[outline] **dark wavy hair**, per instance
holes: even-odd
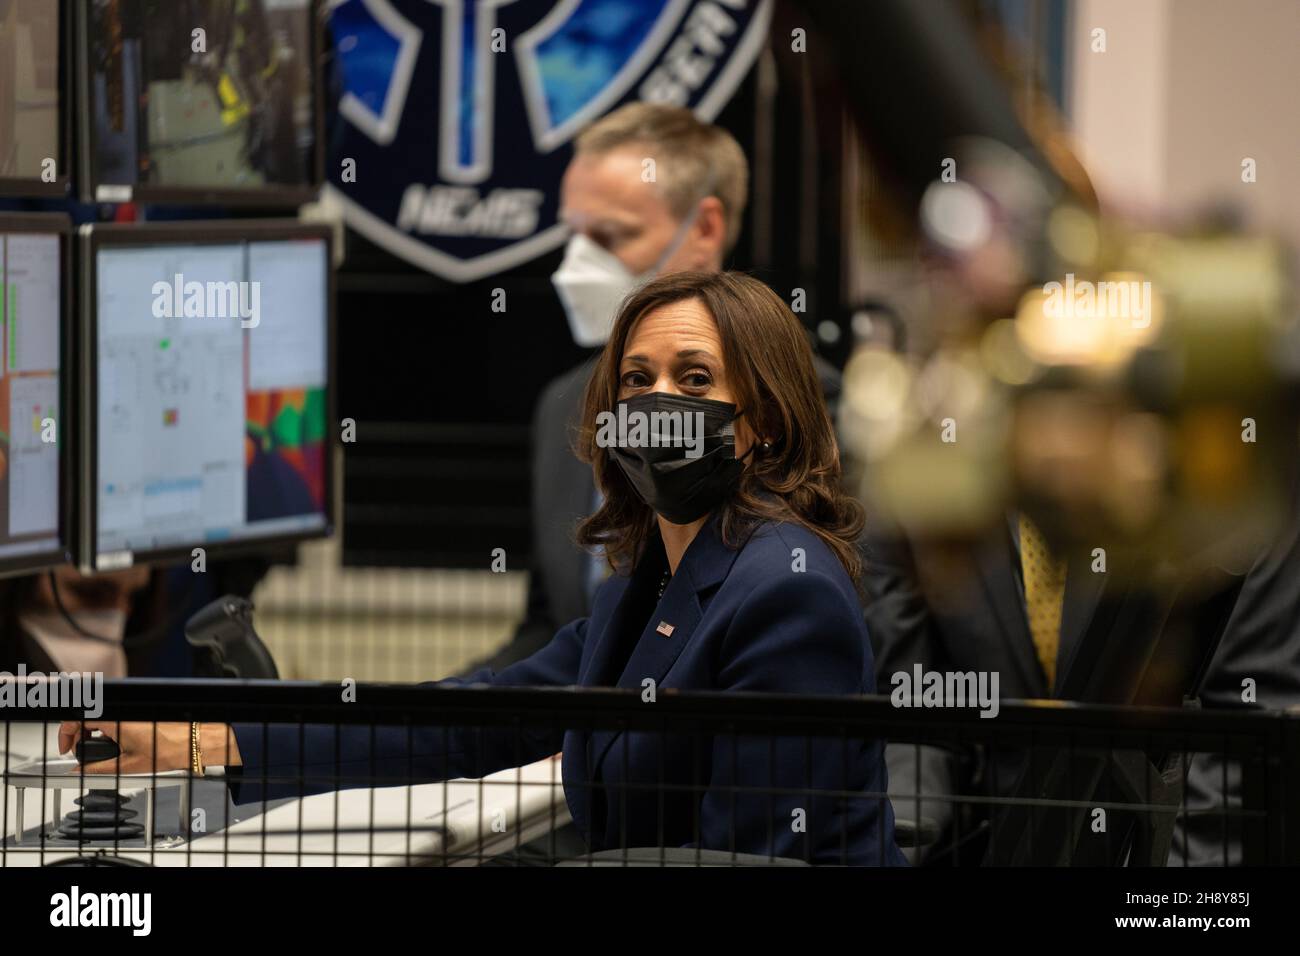
[[[760,523],[783,520],[804,526],[827,544],[856,584],[863,569],[856,541],[864,523],[862,506],[842,491],[840,458],[833,427],[813,362],[813,354],[802,326],[781,298],[762,282],[742,273],[681,272],[657,278],[631,294],[621,307],[608,342],[588,382],[575,452],[590,465],[605,500],[598,510],[578,526],[577,539],[585,548],[602,548],[615,571],[628,572],[640,558],[655,527],[655,515],[636,493],[609,452],[596,442],[598,414],[615,410],[620,388],[620,366],[627,341],[640,318],[676,301],[699,300],[712,317],[721,339],[727,381],[757,443],[766,437],[771,449],[756,448],[732,495],[720,507],[722,537],[729,547],[739,547]]]

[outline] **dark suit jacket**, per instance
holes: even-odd
[[[393,784],[485,775],[563,751],[563,781],[573,820],[594,850],[630,846],[689,846],[862,865],[903,863],[893,837],[893,816],[888,801],[866,795],[887,788],[881,747],[877,742],[828,739],[667,735],[659,733],[540,729],[521,733],[453,728],[375,728],[371,747],[371,727],[306,727],[284,726],[271,726],[264,746],[262,725],[234,725],[243,764],[233,794],[238,803],[348,786],[336,777],[351,776],[359,787],[377,777]],[[738,551],[723,544],[716,522],[709,522],[689,547],[661,600],[655,600],[667,560],[656,538],[631,577],[613,576],[598,590],[591,616],[563,626],[543,650],[497,674],[486,669],[455,684],[616,686],[641,691],[649,678],[661,693],[671,689],[853,695],[874,692],[873,659],[856,592],[836,557],[816,536],[795,524],[762,525]],[[263,775],[316,778],[305,783],[259,783]],[[806,571],[791,569],[794,548],[805,549]],[[793,832],[798,809],[805,811],[806,832]],[[829,791],[862,794],[862,798],[827,797]]]
[[[867,621],[876,653],[878,682],[887,693],[891,675],[920,663],[929,671],[998,671],[1002,699],[1060,697],[1059,688],[1049,687],[1028,630],[1016,542],[1010,524],[995,530],[966,554],[969,572],[956,584],[947,581],[942,604],[921,587],[913,546],[897,533],[873,535],[867,546]],[[1294,584],[1300,569],[1300,512],[1296,510],[1287,531],[1247,575],[1199,693],[1203,706],[1241,706],[1241,677],[1257,680],[1260,706],[1284,706],[1300,703],[1300,595]],[[918,805],[903,795],[914,795],[919,774],[921,796],[966,793],[1012,795],[1022,767],[1017,755],[1003,748],[996,763],[985,763],[981,756],[902,744],[888,748],[888,763],[901,816],[917,817]],[[1078,555],[1068,563],[1057,668],[1058,683],[1067,672],[1102,600],[1118,598],[1115,573],[1093,574],[1088,555]],[[1216,818],[1194,817],[1178,826],[1170,862],[1223,862],[1225,852],[1222,826]],[[1221,762],[1211,755],[1195,755],[1186,785],[1189,809],[1221,805],[1233,796],[1236,784],[1231,767],[1225,795]],[[940,800],[921,803],[919,814],[943,825],[951,820],[951,807]],[[1239,833],[1229,833],[1228,860],[1240,859]]]
[[[882,693],[889,693],[893,673],[910,673],[917,662],[926,670],[998,673],[1000,699],[1039,699],[1053,696],[1028,629],[1014,528],[1006,523],[959,555],[967,564],[943,583],[941,603],[922,585],[913,546],[902,534],[873,518],[868,523],[872,533],[864,540],[866,619],[877,662],[877,681]],[[907,797],[919,796],[940,797],[956,794],[1012,794],[1021,769],[1018,757],[1003,750],[994,766],[984,765],[984,752],[898,744],[887,747],[888,767],[899,814],[912,821],[923,817],[948,832],[957,808],[941,799],[918,802]],[[1061,675],[1087,627],[1106,580],[1073,560],[1067,570],[1057,671]],[[964,821],[959,860],[979,859],[983,844],[968,843],[978,821]],[[951,862],[951,833],[930,851]],[[913,863],[927,856],[911,851]]]
[[[1247,576],[1221,642],[1209,668],[1200,697],[1203,706],[1226,709],[1279,709],[1300,706],[1300,502],[1292,501],[1289,517],[1272,547],[1255,563]],[[1199,815],[1193,813],[1176,828],[1170,865],[1234,865],[1242,863],[1242,830],[1239,821],[1225,821],[1215,814]],[[1187,810],[1221,807],[1226,796],[1235,800],[1243,783],[1237,761],[1224,762],[1220,755],[1203,753],[1193,756],[1186,783]],[[1253,683],[1253,700],[1244,700],[1243,682],[1248,679]]]
[[[591,556],[576,545],[574,534],[577,523],[591,513],[596,496],[592,469],[577,458],[572,447],[580,417],[583,393],[594,366],[594,357],[549,382],[540,395],[532,426],[532,489],[533,551],[525,616],[509,643],[493,655],[472,665],[463,673],[471,673],[486,666],[498,671],[544,648],[562,625],[590,613],[589,589]],[[833,415],[841,389],[840,373],[819,357],[814,360],[824,396]]]

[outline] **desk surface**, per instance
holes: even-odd
[[[525,767],[500,772],[479,780],[461,780],[411,786],[347,790],[233,808],[220,778],[195,780],[191,805],[202,810],[201,819],[212,822],[207,835],[165,850],[124,843],[116,855],[164,866],[374,866],[427,864],[470,865],[511,850],[569,822],[558,755]],[[28,789],[25,796],[25,845],[16,847],[13,836],[17,822],[16,789],[6,786],[2,795],[5,837],[0,848],[0,866],[37,866],[77,854],[77,849],[59,841],[39,842],[38,816],[48,830],[55,821],[51,792]],[[0,766],[5,766],[4,748],[8,739],[8,766],[57,754],[57,724],[0,724]],[[178,797],[167,803],[169,791],[158,792],[154,832],[175,833],[178,828]],[[71,810],[75,791],[64,791],[63,814]],[[136,795],[135,804],[143,808],[143,794],[124,785],[121,792]]]

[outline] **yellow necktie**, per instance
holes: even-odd
[[[1022,513],[1019,517],[1019,540],[1028,624],[1039,661],[1046,676],[1049,689],[1054,686],[1066,572],[1066,563],[1051,556],[1040,530]]]

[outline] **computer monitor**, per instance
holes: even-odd
[[[0,196],[65,196],[68,186],[68,147],[70,142],[71,112],[67,95],[71,44],[68,0],[0,0]]]
[[[204,558],[332,533],[334,293],[330,227],[269,220],[82,226],[82,293],[83,471],[78,559],[85,570],[107,571],[142,562],[191,561],[201,547]]]
[[[71,420],[65,412],[71,408],[70,369],[70,223],[64,215],[0,214],[0,574],[27,573],[70,561],[69,537]]]
[[[323,93],[321,63],[323,28],[321,0],[77,0],[78,84],[84,109],[79,110],[82,197],[89,202],[241,203],[284,207],[297,206],[316,197],[323,178]]]

